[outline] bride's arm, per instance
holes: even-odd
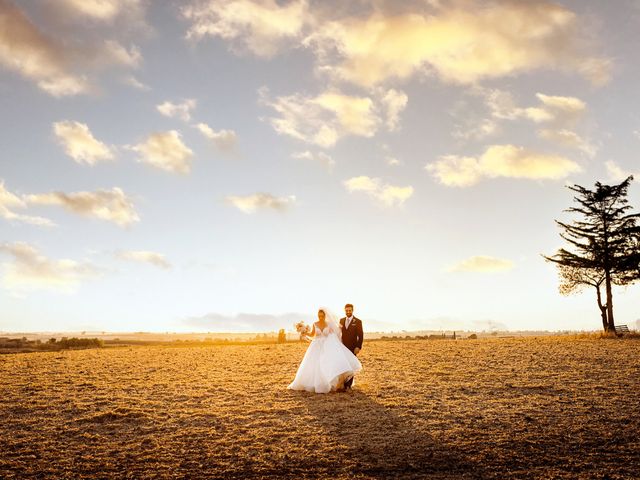
[[[312,341],[314,336],[315,336],[315,324],[312,324],[311,327],[311,331],[309,334],[305,334],[304,337],[307,341],[311,342]]]

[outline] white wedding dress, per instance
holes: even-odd
[[[340,337],[341,331],[337,326],[330,322],[323,330],[314,324],[315,336],[311,342],[300,364],[294,379],[288,388],[294,390],[304,390],[317,393],[327,393],[335,390],[339,383],[362,370],[362,364],[353,353],[343,345]]]

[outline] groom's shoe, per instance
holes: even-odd
[[[345,391],[350,390],[352,386],[353,380],[353,376],[344,381],[344,385]]]

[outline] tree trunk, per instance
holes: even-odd
[[[605,270],[605,275],[606,296],[607,304],[606,302],[608,322],[607,329],[610,332],[615,333],[615,327],[613,313],[612,291],[611,282],[611,278],[609,270]]]
[[[602,305],[602,298],[601,296],[600,285],[596,286],[597,296],[597,301],[600,311],[603,324],[603,328],[605,332],[605,334],[608,330],[607,309],[606,305]]]

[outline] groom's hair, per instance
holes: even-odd
[[[352,304],[348,303],[347,303],[344,308],[345,308],[345,309],[350,307],[351,308],[353,309],[354,308]]]

